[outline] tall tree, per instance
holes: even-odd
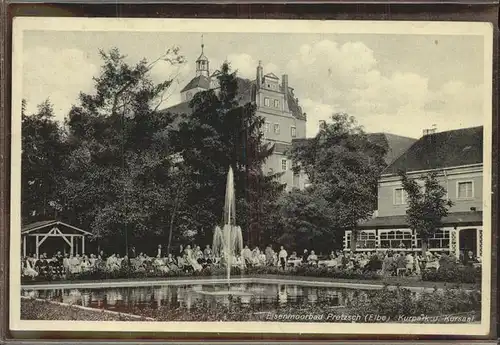
[[[356,244],[357,232],[356,228],[359,222],[370,217],[376,208],[377,202],[377,183],[380,175],[386,164],[384,160],[387,148],[371,140],[361,127],[356,123],[355,118],[344,113],[333,114],[330,122],[323,125],[317,135],[302,145],[293,148],[290,154],[296,172],[303,169],[310,179],[311,187],[316,195],[321,195],[328,204],[333,222],[332,228],[352,230],[351,246],[354,251]]]
[[[61,201],[57,192],[60,187],[63,163],[67,153],[66,146],[64,142],[64,131],[54,117],[53,107],[49,99],[39,105],[36,113],[30,115],[26,114],[26,100],[22,100],[22,175],[21,185],[22,201],[22,217],[24,222],[30,222],[38,220],[46,220],[56,217]]]
[[[406,192],[408,197],[408,207],[406,211],[406,217],[411,229],[417,232],[421,239],[422,243],[422,250],[425,256],[428,245],[428,241],[442,225],[442,218],[448,215],[449,208],[453,206],[453,202],[446,197],[447,193],[445,188],[439,183],[436,172],[429,173],[423,177],[423,186],[420,185],[416,179],[409,178],[405,172],[400,172],[403,188]]]
[[[190,203],[197,212],[193,215],[201,240],[207,240],[216,225],[222,222],[226,182],[226,176],[230,165],[234,170],[237,205],[237,222],[246,232],[246,238],[257,240],[265,230],[266,210],[261,207],[273,202],[283,187],[276,179],[277,174],[265,175],[262,170],[262,166],[268,157],[272,154],[274,147],[263,141],[262,127],[264,123],[264,118],[255,114],[256,106],[252,103],[240,104],[236,73],[231,71],[228,63],[224,63],[218,76],[219,88],[197,93],[190,102],[191,113],[180,123],[177,135],[177,144],[186,165],[190,167],[195,185],[189,196]]]
[[[91,230],[96,237],[123,248],[131,243],[136,237],[151,236],[165,237],[175,211],[183,201],[173,197],[179,189],[172,174],[174,165],[172,160],[174,151],[171,144],[170,127],[173,120],[172,116],[158,110],[175,76],[156,85],[151,78],[151,72],[156,63],[165,62],[176,66],[185,62],[177,48],[170,49],[162,56],[151,63],[144,59],[132,67],[116,47],[108,52],[100,51],[103,62],[99,76],[94,78],[95,90],[92,94],[80,94],[80,103],[71,109],[67,123],[69,133],[68,142],[73,151],[67,161],[65,187],[62,191],[65,199],[65,216],[72,221]]]

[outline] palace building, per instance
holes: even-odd
[[[280,78],[272,73],[265,74],[260,60],[253,80],[237,77],[239,101],[242,105],[252,101],[256,106],[256,114],[263,117],[265,121],[263,132],[265,140],[273,144],[275,148],[272,156],[268,158],[263,168],[265,172],[284,172],[280,182],[286,184],[287,191],[293,188],[303,188],[306,179],[304,174],[294,174],[292,170],[292,162],[286,157],[286,151],[291,147],[293,139],[306,137],[306,115],[302,110],[293,89],[290,85],[286,74]],[[212,72],[210,68],[210,62],[204,52],[204,45],[201,44],[201,54],[196,61],[196,74],[181,91],[181,103],[164,110],[176,114],[188,114],[192,111],[189,106],[189,102],[197,92],[218,88],[218,76],[220,72],[216,70]]]
[[[447,196],[453,203],[448,215],[442,219],[443,226],[428,242],[428,250],[439,252],[449,252],[458,257],[461,252],[471,251],[477,256],[481,256],[483,232],[482,224],[483,176],[483,127],[468,128],[437,133],[425,134],[406,151],[387,167],[379,180],[378,191],[378,208],[373,218],[359,225],[356,247],[356,251],[374,251],[392,249],[399,251],[421,251],[421,240],[417,233],[409,227],[406,221],[407,197],[403,189],[399,171],[405,171],[410,178],[418,179],[430,172],[436,172],[440,182],[447,192]],[[344,249],[348,251],[351,246],[351,231],[346,231],[344,237]]]

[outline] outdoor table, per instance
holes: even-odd
[[[333,267],[337,266],[338,264],[337,260],[322,260],[318,262],[318,266],[322,266]]]
[[[288,262],[287,263],[292,266],[294,267],[299,265],[302,261],[301,259],[296,259],[294,260],[288,260]]]

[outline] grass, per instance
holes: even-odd
[[[90,321],[147,321],[147,318],[135,318],[125,314],[111,313],[104,310],[97,309],[93,310],[79,308],[75,306],[70,306],[60,305],[47,301],[43,301],[32,299],[27,299],[23,298],[21,301],[21,319],[26,320],[55,320]]]

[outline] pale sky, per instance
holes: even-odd
[[[226,58],[242,77],[254,78],[258,61],[262,60],[265,73],[288,74],[290,86],[294,88],[300,104],[308,116],[307,136],[315,136],[320,120],[326,119],[335,112],[345,112],[354,116],[367,132],[385,132],[418,138],[422,135],[422,130],[436,124],[438,131],[483,125],[485,81],[483,36],[356,34],[280,34],[242,33],[204,33],[205,54],[211,61],[211,70],[217,69]],[[101,61],[97,50],[117,47],[133,63],[143,58],[154,60],[172,46],[178,46],[188,62],[178,70],[174,70],[166,63],[160,63],[152,70],[153,78],[159,82],[178,73],[178,77],[165,106],[173,105],[180,101],[179,91],[195,74],[195,60],[200,55],[201,33],[142,32],[42,31],[25,31],[23,42],[23,96],[28,102],[28,111],[34,111],[37,104],[48,98],[53,102],[58,120],[63,120],[81,92],[92,92],[93,86],[92,76],[98,75]]]

